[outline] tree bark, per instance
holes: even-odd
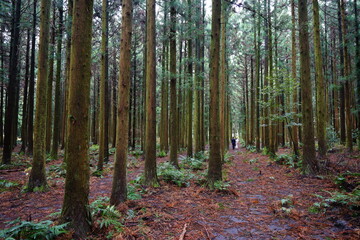
[[[47,0],[42,0],[41,3],[40,28],[39,54],[38,57],[38,75],[37,80],[36,103],[36,107],[34,129],[34,143],[32,167],[27,188],[28,191],[33,191],[37,187],[47,187],[46,178],[45,162],[46,160],[46,128],[47,106],[47,81],[48,73],[49,41],[49,27],[50,9],[51,3]]]
[[[113,205],[117,205],[127,199],[127,193],[126,174],[128,145],[129,113],[129,103],[131,79],[131,48],[132,26],[132,0],[122,0],[122,29],[120,51],[120,62],[119,69],[121,73],[119,80],[117,118],[117,130],[116,149],[114,173],[112,189],[110,203]]]
[[[301,90],[302,107],[303,127],[303,164],[302,169],[305,174],[315,174],[319,172],[319,166],[316,158],[314,137],[313,116],[312,95],[312,91],[310,73],[309,39],[308,25],[307,0],[298,0],[298,19],[299,25],[300,59],[300,68]]]
[[[210,130],[210,155],[208,169],[208,183],[210,187],[213,187],[216,181],[222,180],[222,168],[221,143],[219,133],[220,128],[219,123],[219,71],[220,53],[219,51],[220,47],[221,9],[222,1],[212,0],[212,14],[211,37],[210,60],[210,110],[209,114]]]
[[[73,7],[73,15],[70,69],[68,109],[65,157],[67,174],[65,184],[65,191],[61,216],[62,222],[69,222],[70,226],[78,237],[84,238],[91,229],[91,214],[89,210],[89,202],[88,198],[89,192],[89,179],[90,175],[89,166],[89,118],[90,96],[91,58],[92,24],[93,0],[75,0]]]

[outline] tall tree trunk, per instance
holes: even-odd
[[[55,94],[55,105],[54,114],[53,131],[53,135],[51,152],[51,156],[54,160],[58,158],[58,152],[60,136],[61,104],[61,97],[60,99],[61,91],[61,73],[62,51],[62,46],[63,24],[63,0],[58,0],[57,5],[59,13],[59,21],[58,28],[56,58],[56,71]]]
[[[358,129],[360,129],[360,39],[359,24],[358,15],[357,4],[357,0],[354,0],[355,23],[355,31],[356,37],[355,35],[356,53],[356,71],[357,89],[356,93],[357,97],[357,111]],[[358,148],[360,148],[360,134],[358,134],[358,140],[357,138],[358,144]]]
[[[120,51],[120,62],[119,69],[121,73],[119,79],[117,119],[117,130],[116,149],[114,173],[112,189],[110,203],[113,205],[117,205],[127,199],[127,191],[126,176],[128,144],[129,112],[129,103],[131,80],[131,50],[132,22],[133,6],[132,0],[122,0],[122,29]]]
[[[68,103],[69,89],[70,67],[70,62],[71,56],[70,58],[71,46],[71,35],[72,23],[73,0],[68,0],[68,10],[67,21],[67,25],[66,32],[67,30],[66,51],[66,62],[65,71],[64,92],[63,107],[62,128],[62,139],[61,144],[62,150],[65,146],[65,139],[67,123],[68,111]]]
[[[69,222],[71,227],[79,238],[84,238],[91,228],[91,216],[88,197],[89,193],[89,179],[90,175],[89,166],[89,118],[90,96],[91,58],[92,24],[93,0],[74,0],[73,11],[72,39],[69,86],[68,109],[67,128],[65,153],[67,173],[65,184],[65,190],[61,216],[62,222]]]
[[[7,102],[5,116],[5,122],[4,143],[2,163],[5,164],[11,164],[11,156],[13,148],[13,139],[12,137],[13,133],[13,129],[17,127],[13,125],[17,123],[16,106],[15,106],[18,84],[19,86],[17,72],[18,74],[18,61],[20,38],[20,21],[21,1],[17,1],[14,6],[12,21],[10,54],[9,73],[9,80],[7,90]]]
[[[341,0],[341,17],[342,35],[343,39],[342,40],[344,56],[344,70],[345,84],[344,88],[345,98],[345,109],[346,131],[346,148],[347,146],[349,152],[352,152],[353,148],[352,135],[352,126],[351,105],[351,97],[352,93],[351,86],[352,86],[350,74],[351,73],[350,66],[350,61],[348,53],[348,47],[347,30],[346,23],[347,25],[346,17],[346,13],[345,0]]]
[[[168,144],[169,138],[169,126],[168,121],[169,123],[168,110],[168,99],[169,95],[168,92],[169,88],[168,79],[168,38],[164,37],[162,49],[162,72],[161,95],[161,108],[160,131],[160,149],[163,151],[168,152],[169,148]],[[167,32],[168,26],[167,27],[168,9],[168,2],[165,0],[164,3],[164,36]]]
[[[155,36],[156,32],[155,17],[155,0],[147,0],[147,51],[146,84],[146,127],[145,150],[145,184],[150,186],[154,186],[158,184],[156,169],[156,45]]]
[[[327,122],[326,109],[325,82],[323,70],[323,64],[321,47],[320,38],[320,32],[319,9],[319,5],[318,0],[312,0],[313,10],[313,29],[314,39],[315,61],[315,65],[316,71],[315,75],[316,81],[317,103],[317,136],[318,140],[319,152],[320,157],[324,157],[327,151],[326,136],[326,128]]]
[[[319,166],[316,158],[315,147],[314,135],[313,118],[312,95],[312,91],[310,73],[309,39],[308,26],[307,0],[298,0],[298,19],[299,25],[300,59],[300,68],[301,90],[302,105],[303,129],[303,172],[306,174],[315,174],[319,172]]]
[[[100,104],[99,141],[99,156],[97,168],[98,172],[103,170],[103,163],[108,161],[108,146],[106,146],[106,138],[108,134],[106,134],[108,129],[107,127],[108,123],[108,120],[106,112],[107,104],[107,94],[108,68],[108,35],[107,37],[108,29],[108,0],[102,0],[102,15],[101,19],[102,27],[101,52],[101,59],[100,94]]]
[[[52,22],[50,25],[50,30],[51,28],[50,35],[49,56],[47,84],[47,92],[46,101],[47,105],[46,114],[46,153],[50,153],[51,144],[52,136],[52,121],[53,113],[52,115],[53,97],[53,92],[54,70],[55,48],[56,22],[56,2],[52,0]]]
[[[212,0],[212,12],[211,37],[210,60],[210,110],[209,114],[210,128],[210,154],[208,170],[208,183],[210,187],[213,187],[216,181],[222,180],[222,166],[221,145],[219,133],[220,128],[219,123],[219,74],[220,50],[221,8],[221,1],[216,0]]]
[[[27,28],[26,52],[25,57],[25,81],[23,102],[22,117],[22,122],[21,135],[22,143],[21,147],[20,152],[25,153],[27,144],[27,114],[28,104],[27,106],[28,99],[28,95],[29,75],[30,55],[30,28]],[[1,105],[1,111],[0,116],[1,126],[2,128],[2,103]],[[1,45],[3,41],[2,37],[1,36],[0,42],[1,40]],[[0,133],[1,138],[2,137],[2,133]]]
[[[36,24],[37,17],[36,12],[37,14],[37,0],[34,0],[33,5],[33,12],[32,33],[31,53],[30,72],[29,93],[29,101],[28,105],[29,105],[27,121],[28,119],[28,129],[27,127],[28,132],[27,137],[28,135],[28,151],[27,149],[28,154],[32,155],[33,151],[33,126],[34,104],[34,100],[35,78],[35,54],[36,32],[36,28],[37,22]]]
[[[295,0],[291,0],[291,8],[292,22],[291,39],[292,43],[291,48],[292,48],[291,67],[291,74],[294,85],[296,86],[297,78],[297,69],[296,64],[297,60],[296,45],[296,35],[295,6]],[[293,106],[292,110],[294,114],[293,120],[295,124],[293,125],[292,130],[293,150],[295,155],[297,156],[299,155],[298,150],[298,128],[296,124],[297,124],[298,120],[297,116],[298,112],[298,88],[294,87],[292,96],[293,100]]]
[[[190,36],[187,43],[188,45],[188,63],[187,67],[188,67],[187,71],[188,85],[187,107],[187,118],[188,116],[187,123],[187,156],[192,158],[193,154],[193,140],[192,142],[193,136],[193,50],[192,43],[193,45],[192,38],[194,32],[193,31],[193,21],[192,17],[193,13],[193,5],[191,0],[188,0],[188,35]]]
[[[46,178],[45,162],[46,158],[46,128],[47,106],[47,86],[48,68],[49,46],[49,23],[51,2],[47,0],[41,0],[40,30],[39,52],[38,57],[38,75],[37,80],[36,103],[36,107],[34,129],[34,143],[32,167],[27,188],[28,191],[33,191],[37,187],[47,187]]]
[[[117,127],[117,97],[116,93],[117,79],[117,69],[116,52],[118,51],[114,51],[113,58],[113,68],[112,79],[113,84],[112,89],[112,107],[113,107],[112,111],[112,115],[113,121],[112,119],[113,124],[113,128],[112,133],[113,134],[112,139],[113,139],[112,146],[114,149],[116,146]]]
[[[170,144],[170,161],[174,166],[178,167],[178,160],[177,158],[179,141],[178,134],[178,129],[179,123],[178,118],[176,86],[177,77],[176,76],[176,15],[175,2],[176,1],[172,0],[170,4],[170,63],[170,123],[171,127]]]
[[[346,126],[345,121],[346,123],[345,116],[345,85],[343,81],[341,81],[339,90],[339,94],[340,100],[339,98],[340,106],[340,110],[339,108],[340,114],[340,140],[342,144],[345,144],[346,140]],[[341,4],[341,0],[337,0],[338,6],[338,23],[339,43],[342,45],[343,43],[343,32],[342,25]],[[345,77],[344,53],[344,49],[343,46],[341,46],[339,48],[341,75],[343,77]]]
[[[3,137],[4,131],[4,124],[3,120],[4,108],[4,86],[5,76],[4,72],[1,72],[0,79],[1,82],[0,83],[1,84],[0,89],[0,146],[3,147],[4,141]],[[3,24],[1,26],[0,40],[1,52],[1,69],[4,69],[5,59],[5,52],[3,44],[4,40],[3,32],[5,31],[5,28]]]

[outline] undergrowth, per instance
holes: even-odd
[[[41,240],[45,239],[48,240],[53,239],[58,236],[62,234],[67,232],[65,229],[68,223],[63,224],[59,225],[55,225],[52,221],[48,220],[35,223],[36,222],[25,221],[21,221],[19,218],[15,220],[8,223],[9,228],[0,231],[0,238],[8,240],[17,239],[32,239]]]
[[[190,185],[190,180],[194,178],[194,174],[193,174],[189,171],[184,170],[186,169],[178,169],[170,163],[168,162],[163,162],[165,163],[160,163],[158,167],[158,175],[161,180],[178,185],[180,187],[186,187]]]

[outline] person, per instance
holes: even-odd
[[[232,146],[234,151],[236,144],[236,139],[233,137],[231,140]]]

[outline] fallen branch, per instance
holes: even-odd
[[[186,234],[186,230],[188,225],[189,224],[185,223],[183,230],[180,236],[179,240],[184,240],[185,234]]]

